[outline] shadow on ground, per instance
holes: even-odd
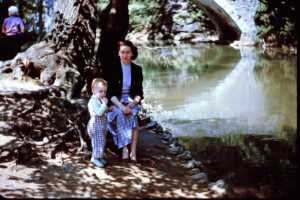
[[[139,163],[135,164],[121,162],[117,151],[113,149],[107,149],[106,156],[108,163],[107,167],[103,169],[95,167],[89,160],[90,158],[79,153],[71,152],[60,152],[56,154],[56,158],[25,165],[19,165],[13,161],[0,164],[1,179],[0,195],[9,198],[54,198],[90,197],[101,198],[206,198],[217,197],[211,193],[206,185],[202,185],[190,179],[186,169],[182,168],[183,161],[169,154],[161,141],[160,135],[151,133],[144,129],[140,131],[138,147],[138,155]],[[38,155],[43,156],[48,157],[45,155]]]

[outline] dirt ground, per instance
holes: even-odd
[[[61,152],[57,153],[55,159],[43,159],[48,155],[38,154],[42,162],[23,165],[17,164],[15,160],[8,162],[0,163],[0,196],[7,198],[76,198],[80,197],[89,198],[219,198],[221,197],[210,191],[207,185],[201,185],[195,180],[191,180],[187,170],[181,165],[185,162],[172,155],[167,152],[167,146],[161,142],[160,135],[152,133],[148,130],[142,129],[139,134],[138,151],[138,164],[126,163],[120,162],[120,156],[116,150],[107,148],[106,157],[108,164],[104,169],[98,168],[89,162],[90,158],[80,153],[74,153],[77,151]],[[69,168],[63,168],[67,164],[71,164]]]

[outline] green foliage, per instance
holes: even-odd
[[[109,0],[98,0],[97,3],[97,9],[98,11],[102,11],[109,3]]]
[[[173,15],[173,19],[174,23],[181,25],[193,23],[191,22],[195,21],[191,18],[189,18],[189,13],[177,13]]]
[[[129,9],[130,20],[129,31],[136,30],[140,30],[144,28],[150,28],[150,23],[157,19],[158,13],[160,8],[159,1],[160,0],[143,0],[145,1],[139,0],[130,0],[129,3],[128,9]],[[98,11],[102,11],[108,4],[110,0],[101,0],[97,2],[97,7]]]
[[[151,29],[152,25],[158,23],[158,17],[161,11],[163,0],[130,0],[128,5],[130,19],[129,24],[129,32],[134,30],[139,31],[143,29]],[[203,11],[198,9],[196,5],[189,3],[188,13],[184,13],[174,14],[173,19],[174,23],[180,24],[182,25],[186,23],[192,23],[196,21],[202,21],[210,27],[210,23],[213,26]],[[97,2],[98,11],[102,10],[106,7],[110,0],[102,0]]]
[[[159,10],[160,9],[159,0],[146,0],[142,1],[134,0],[130,0],[129,2],[129,6],[130,24],[129,31],[136,30],[138,31],[144,28],[150,28],[151,23],[155,22],[158,16]]]
[[[287,45],[296,44],[297,39],[296,34],[296,26],[295,28],[296,20],[296,0],[260,0],[260,3],[257,9],[256,13],[254,17],[256,24],[258,27],[258,37],[265,40],[267,42],[272,43],[275,45]]]
[[[175,24],[181,25],[190,24],[198,21],[206,23],[209,23],[210,20],[209,19],[202,10],[198,9],[194,4],[190,3],[189,2],[188,11],[189,12],[181,13],[177,13],[173,15],[173,20]]]

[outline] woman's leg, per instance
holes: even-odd
[[[122,160],[126,160],[129,159],[129,155],[128,157],[129,152],[127,146],[127,145],[123,147],[122,150]]]
[[[132,141],[131,146],[130,159],[133,161],[137,161],[136,156],[136,149],[138,138],[138,129],[134,128],[132,130]]]

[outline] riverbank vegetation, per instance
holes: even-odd
[[[296,23],[296,1],[292,0],[259,0],[259,5],[257,9],[256,14],[254,18],[258,29],[257,37],[264,40],[269,46],[292,46],[297,47]]]

